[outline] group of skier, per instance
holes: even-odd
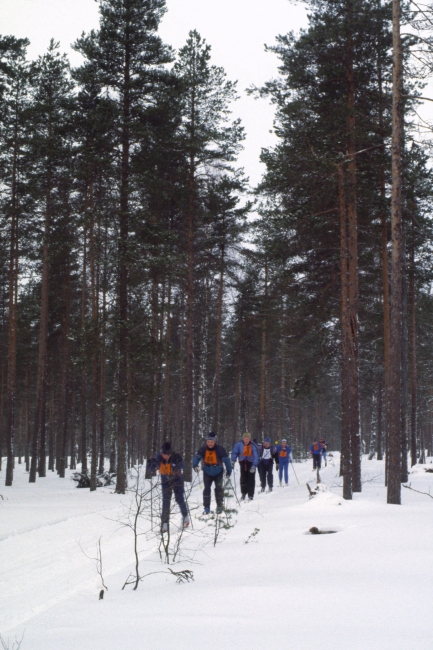
[[[210,514],[211,490],[213,484],[217,506],[216,512],[220,514],[223,510],[224,490],[223,486],[224,468],[229,479],[238,461],[240,469],[240,478],[241,500],[253,500],[255,492],[255,476],[258,469],[262,493],[268,488],[268,492],[273,491],[273,469],[274,463],[278,472],[280,488],[289,484],[289,464],[293,462],[292,451],[285,438],[281,442],[271,445],[271,438],[266,437],[262,443],[253,440],[250,433],[244,433],[241,440],[235,444],[230,455],[226,452],[225,448],[218,444],[214,431],[207,435],[205,442],[194,455],[192,465],[195,472],[203,471],[203,514]],[[190,516],[185,499],[183,471],[185,467],[185,463],[181,455],[173,451],[170,442],[165,442],[160,451],[149,463],[150,472],[158,470],[161,477],[162,499],[161,529],[164,534],[169,529],[170,507],[173,494],[182,514],[182,526],[186,529],[190,524]],[[314,469],[320,468],[322,456],[326,460],[327,443],[321,437],[318,442],[315,438],[310,448]]]

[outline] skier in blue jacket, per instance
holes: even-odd
[[[169,526],[170,511],[172,494],[174,493],[175,499],[181,511],[183,519],[182,523],[184,528],[190,525],[190,519],[185,501],[183,471],[185,467],[185,463],[181,455],[172,451],[171,442],[164,442],[160,452],[150,462],[150,471],[158,470],[161,477],[162,499],[161,530],[163,533],[168,532]]]
[[[266,437],[263,442],[264,443],[258,445],[260,461],[258,467],[259,474],[261,482],[261,491],[265,493],[266,483],[268,483],[269,493],[273,488],[273,471],[274,459],[277,466],[278,464],[278,455],[275,447],[271,445],[271,437]]]
[[[279,478],[280,488],[282,484],[283,473],[286,487],[289,481],[289,476],[288,472],[289,464],[293,462],[293,458],[291,448],[287,443],[287,439],[282,439],[281,444],[277,446],[276,450],[278,454],[278,460]]]
[[[245,501],[247,494],[250,501],[254,499],[255,483],[255,472],[259,462],[259,455],[257,445],[251,440],[251,434],[246,432],[240,441],[236,443],[232,451],[231,457],[232,465],[239,459],[240,468],[241,472],[240,483],[242,497],[240,498]]]
[[[213,431],[207,435],[206,444],[199,449],[193,459],[193,468],[198,474],[201,464],[203,471],[203,477],[204,487],[203,496],[204,514],[210,514],[211,492],[211,487],[213,482],[215,485],[215,497],[217,504],[217,513],[223,512],[223,499],[224,495],[223,488],[223,468],[226,466],[227,476],[231,476],[232,468],[230,459],[225,449],[221,446],[216,444],[216,435]]]
[[[313,443],[310,447],[310,452],[312,456],[313,460],[313,472],[316,468],[318,469],[322,468],[321,467],[322,445],[317,441],[318,440],[314,438]]]

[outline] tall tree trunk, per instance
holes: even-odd
[[[207,372],[208,350],[209,326],[209,283],[207,275],[204,282],[204,300],[202,303],[202,309],[203,317],[202,330],[200,335],[198,373],[198,381],[195,382],[195,413],[192,442],[195,448],[195,441],[204,438],[208,427],[207,408]]]
[[[30,468],[29,444],[30,442],[30,362],[28,362],[26,367],[25,386],[25,467],[27,473]]]
[[[262,333],[261,352],[261,363],[260,386],[259,419],[257,435],[263,436],[265,429],[267,423],[266,420],[265,404],[266,398],[266,385],[267,343],[267,333],[268,285],[268,263],[266,259],[264,269],[265,273],[264,282],[263,311],[261,333]]]
[[[404,132],[402,98],[403,74],[403,62],[400,29],[401,11],[400,0],[392,0],[393,14],[393,99],[392,122],[392,183],[391,206],[391,317],[390,328],[391,338],[390,361],[389,390],[389,461],[387,503],[392,504],[401,504],[401,356],[402,326],[402,267],[403,257],[402,234],[402,164],[404,141]]]
[[[342,162],[337,168],[339,189],[340,217],[340,248],[341,270],[341,316],[342,350],[342,417],[341,466],[343,477],[343,498],[348,500],[352,499],[352,446],[350,410],[350,399],[351,395],[349,382],[350,374],[350,363],[351,343],[349,330],[350,326],[348,266],[348,246],[344,167]]]
[[[5,486],[11,486],[13,481],[14,457],[15,402],[16,398],[16,360],[17,338],[17,300],[18,264],[18,190],[17,186],[18,176],[18,141],[17,124],[15,124],[14,133],[14,143],[11,205],[12,203],[10,234],[9,284],[9,299],[8,346],[7,402],[6,427],[7,462]]]
[[[77,456],[76,455],[76,383],[76,376],[74,376],[74,380],[72,386],[72,399],[71,410],[72,422],[70,440],[70,469],[76,469]]]
[[[186,467],[185,472],[185,480],[191,481],[192,442],[194,422],[193,423],[194,397],[194,325],[193,321],[194,315],[194,222],[195,200],[195,158],[193,153],[191,153],[189,167],[189,199],[187,229],[187,302],[186,335],[186,391],[185,414],[185,432],[184,451]],[[195,119],[195,103],[193,94],[191,113],[192,134],[191,139],[194,143],[195,135],[194,131]]]
[[[41,300],[38,358],[36,386],[36,400],[32,441],[31,448],[31,460],[29,478],[29,482],[35,482],[37,467],[40,477],[45,477],[46,473],[46,371],[48,336],[49,298],[49,258],[50,254],[49,245],[51,214],[51,170],[49,166],[47,174],[47,181],[43,248],[42,261]]]
[[[224,287],[225,252],[224,243],[221,248],[220,268],[219,287],[218,293],[217,314],[216,352],[215,390],[214,411],[213,431],[218,432],[219,424],[219,413],[220,391],[221,359],[222,320],[223,305]]]
[[[380,214],[381,228],[381,251],[382,273],[383,297],[383,329],[384,351],[384,391],[382,415],[382,419],[385,423],[385,437],[386,465],[388,465],[389,457],[388,453],[389,427],[389,392],[388,388],[389,384],[390,360],[390,306],[389,283],[388,246],[388,227],[386,209],[386,180],[385,163],[382,161],[380,179],[380,186],[381,208]],[[381,140],[385,145],[384,107],[383,96],[382,61],[381,50],[379,50],[378,63],[379,111],[379,129]],[[380,33],[379,48],[382,42]],[[381,448],[381,458],[383,453]]]
[[[415,274],[414,245],[412,241],[410,249],[409,287],[409,308],[410,312],[409,335],[409,364],[410,386],[410,419],[411,423],[410,428],[411,433],[410,446],[411,466],[415,465],[417,461],[417,384],[416,361],[416,306],[415,283]]]
[[[409,362],[408,355],[408,285],[406,255],[404,251],[404,264],[402,276],[402,343],[401,350],[402,354],[401,363],[402,374],[401,381],[401,482],[406,483],[408,480],[408,451],[407,428],[408,402],[408,366]],[[403,220],[402,228],[403,238],[403,249],[405,252],[406,244],[405,225]]]
[[[244,299],[242,293],[241,298],[241,303],[239,321],[239,332],[237,350],[236,372],[235,389],[234,414],[233,431],[233,446],[238,438],[239,411],[239,402],[241,383],[241,369],[243,342],[243,311]]]
[[[5,365],[6,364],[2,363],[1,368],[1,383],[0,406],[0,472],[2,469],[3,454],[4,434],[4,429],[5,431],[4,424],[4,394],[5,372]]]
[[[98,292],[96,270],[95,222],[94,213],[93,188],[93,183],[90,184],[90,222],[89,243],[90,265],[91,317],[92,379],[92,429],[90,486],[90,491],[95,491],[97,486],[98,454],[98,427],[99,405],[99,365],[98,352],[99,342],[98,329],[99,325],[98,320]]]
[[[87,351],[86,319],[87,305],[87,226],[85,223],[83,238],[83,254],[82,277],[81,314],[81,389],[80,412],[80,427],[81,431],[80,442],[81,469],[82,473],[87,473],[88,469],[87,458],[87,365],[86,361]]]
[[[348,334],[350,345],[350,353],[348,366],[350,402],[349,422],[351,446],[352,488],[354,492],[361,492],[361,439],[359,427],[359,382],[358,359],[358,288],[357,199],[356,157],[355,88],[353,61],[353,42],[350,36],[348,52],[348,169],[347,177],[348,195],[347,207],[348,245],[348,307],[349,313]]]
[[[170,384],[170,369],[171,325],[171,293],[172,285],[171,276],[169,276],[168,281],[166,318],[165,339],[165,357],[164,380],[164,402],[163,411],[162,432],[162,436],[165,441],[169,437],[169,432],[168,422],[169,412]]]
[[[377,460],[381,461],[383,458],[382,446],[383,434],[383,393],[382,380],[380,380],[378,385],[377,398],[377,427],[376,448],[376,452]]]
[[[280,412],[278,436],[280,439],[286,436],[284,432],[286,424],[286,349],[285,326],[284,299],[282,299],[281,314],[281,332],[280,336],[281,364],[280,391],[281,391],[280,398],[281,396]]]
[[[130,21],[130,17],[126,29],[126,35],[122,116],[122,132],[121,136],[122,144],[121,170],[119,239],[119,289],[118,297],[119,331],[118,335],[119,351],[118,396],[117,431],[117,476],[116,493],[125,494],[127,487],[126,462],[127,458],[128,422],[128,248],[129,226],[129,191],[130,169],[130,139],[131,83],[130,74],[132,38]]]
[[[105,450],[105,396],[106,346],[106,304],[107,282],[107,226],[105,226],[104,247],[104,256],[102,296],[101,332],[100,351],[100,407],[99,430],[99,447],[100,451],[99,470],[100,475],[104,472]]]
[[[62,329],[62,359],[61,382],[61,415],[60,419],[61,425],[61,444],[59,470],[59,476],[64,479],[67,466],[68,446],[69,399],[69,376],[70,346],[69,342],[70,332],[71,298],[70,283],[70,254],[68,253],[66,262],[64,290],[64,307]]]

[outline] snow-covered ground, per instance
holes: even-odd
[[[17,466],[13,488],[4,488],[4,470],[0,475],[0,633],[10,646],[25,633],[20,650],[106,649],[137,650],[189,649],[195,644],[206,649],[240,650],[286,648],[303,650],[432,650],[433,646],[433,498],[403,488],[403,506],[386,505],[382,462],[363,460],[363,491],[350,502],[342,500],[337,454],[322,474],[322,480],[330,489],[309,500],[305,481],[314,485],[311,462],[294,464],[300,485],[291,470],[290,487],[258,495],[252,503],[240,506],[232,498],[236,523],[214,547],[211,541],[212,528],[200,519],[201,486],[195,486],[189,499],[194,527],[185,534],[182,553],[194,558],[193,564],[181,559],[172,570],[192,569],[195,582],[179,584],[166,572],[147,576],[135,591],[122,587],[134,565],[132,532],[119,524],[131,495],[116,496],[109,487],[98,489],[97,493],[75,488],[73,481],[60,479],[53,473],[31,486],[22,466]],[[142,574],[163,570],[153,536],[144,534],[139,541]],[[433,474],[417,467],[409,479],[412,487],[423,492],[433,491]],[[101,583],[92,560],[99,537],[102,545],[103,573],[108,589],[103,600],[97,600]],[[339,532],[325,535],[308,535],[311,526]],[[181,516],[176,513],[172,519],[173,528]]]

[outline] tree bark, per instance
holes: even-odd
[[[40,477],[45,477],[46,473],[46,370],[48,334],[49,300],[49,260],[50,252],[49,245],[51,218],[51,169],[49,165],[47,172],[47,181],[43,248],[42,259],[41,302],[38,358],[36,388],[36,401],[31,449],[31,460],[29,478],[29,482],[35,482],[37,468]]]
[[[89,238],[90,270],[91,313],[91,338],[92,360],[92,423],[91,460],[90,483],[90,491],[95,491],[97,486],[98,454],[98,428],[99,406],[99,361],[98,357],[99,339],[98,330],[99,326],[98,317],[98,292],[96,270],[95,222],[94,213],[93,186],[93,181],[90,184],[90,219]]]
[[[169,412],[170,384],[170,369],[171,325],[171,294],[172,284],[171,277],[168,278],[167,303],[165,337],[165,358],[164,381],[164,402],[163,411],[162,432],[162,436],[165,441],[169,437],[169,432],[168,422]]]
[[[70,285],[70,256],[68,252],[65,271],[64,298],[64,309],[62,327],[62,359],[61,382],[61,446],[59,469],[59,476],[64,479],[67,466],[69,407],[69,378],[70,344],[69,342],[70,330],[71,298]]]
[[[214,412],[213,430],[218,433],[219,423],[219,413],[220,391],[221,358],[222,319],[223,306],[224,284],[225,254],[224,243],[221,248],[220,271],[218,296],[217,313],[216,353],[215,389]]]
[[[233,438],[232,443],[235,444],[238,436],[239,412],[239,403],[241,383],[241,367],[242,359],[243,337],[243,308],[244,304],[243,293],[241,296],[241,302],[239,320],[239,332],[237,350],[236,372],[235,389],[234,411],[233,434]]]
[[[267,303],[268,293],[268,263],[266,259],[264,269],[265,273],[264,282],[263,309],[262,323],[261,332],[262,336],[261,349],[261,363],[260,386],[259,418],[257,435],[263,436],[266,425],[266,414],[265,410],[266,394],[266,379],[267,347],[267,311],[268,307]]]
[[[15,122],[14,133],[14,145],[13,160],[12,181],[10,241],[9,272],[9,296],[8,345],[7,406],[6,419],[6,430],[7,462],[5,486],[12,486],[14,463],[14,439],[15,417],[16,385],[16,361],[17,339],[17,293],[18,271],[18,189],[17,185],[18,177],[18,128]]]
[[[342,431],[341,452],[342,456],[341,460],[343,479],[343,498],[348,500],[352,499],[352,446],[350,408],[350,355],[351,351],[349,297],[348,264],[348,247],[346,201],[345,196],[345,177],[343,163],[337,167],[339,191],[340,225],[341,296],[341,326],[342,348]]]
[[[393,0],[393,99],[392,122],[392,183],[391,206],[391,316],[390,329],[391,338],[390,361],[389,392],[389,462],[387,500],[388,504],[401,504],[401,351],[402,329],[402,267],[403,257],[402,234],[402,162],[404,141],[402,100],[403,68],[402,48],[400,30],[401,11],[400,0]]]
[[[80,447],[81,469],[82,473],[87,473],[88,469],[87,456],[87,366],[86,362],[87,350],[86,322],[87,302],[87,226],[85,223],[83,237],[83,254],[82,277],[81,310],[81,389],[80,412],[80,426],[81,430],[80,443]]]
[[[187,228],[187,306],[186,343],[186,389],[184,445],[185,462],[186,466],[184,474],[187,481],[191,481],[192,477],[191,461],[192,457],[193,417],[194,381],[194,327],[193,323],[194,313],[194,222],[195,200],[195,157],[193,151],[191,151],[189,163],[189,198]],[[195,140],[195,91],[193,88],[191,102],[191,145]]]
[[[408,355],[408,349],[409,345],[408,336],[408,285],[406,255],[405,251],[406,245],[405,225],[403,220],[402,228],[403,240],[403,252],[404,265],[402,275],[402,326],[401,367],[402,371],[401,375],[401,482],[405,484],[408,480],[408,442],[407,438],[408,414],[408,366],[409,362]]]
[[[353,62],[353,42],[350,36],[348,51],[348,166],[347,180],[348,198],[347,204],[348,264],[348,335],[350,348],[348,365],[350,402],[349,421],[351,444],[352,488],[354,492],[361,492],[361,444],[359,414],[359,382],[358,359],[358,276],[357,193],[356,160],[355,86]]]
[[[411,424],[410,429],[411,433],[410,446],[411,466],[415,465],[417,461],[417,384],[416,361],[416,306],[415,283],[415,274],[414,245],[412,242],[410,249],[409,287],[409,305],[410,313],[409,336],[409,364],[410,386],[410,418]]]
[[[127,487],[127,476],[126,472],[128,427],[128,247],[129,225],[129,191],[130,169],[130,154],[131,70],[131,41],[132,37],[129,10],[127,18],[125,52],[124,78],[122,104],[122,123],[121,144],[122,148],[121,165],[119,243],[119,279],[118,302],[119,324],[118,340],[119,350],[118,397],[117,442],[117,476],[116,493],[125,494]]]

